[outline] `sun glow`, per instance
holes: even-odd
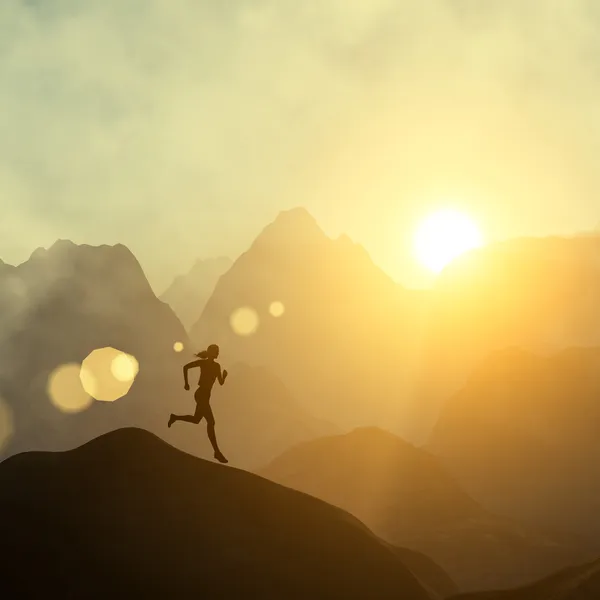
[[[414,245],[414,250],[417,257],[422,264],[432,271],[439,272],[449,263],[458,256],[469,250],[482,246],[483,238],[477,225],[467,216],[455,210],[448,209],[435,212],[424,220],[419,227],[415,236]]]

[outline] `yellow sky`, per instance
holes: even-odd
[[[407,285],[425,285],[431,278],[413,259],[410,248],[416,224],[434,208],[449,206],[470,213],[490,238],[575,232],[598,225],[600,90],[600,18],[595,0],[509,0],[482,2],[471,0],[314,0],[240,0],[229,3],[189,0],[155,0],[124,3],[119,0],[60,0],[51,4],[35,1],[0,4],[0,194],[3,218],[0,224],[0,257],[9,262],[22,262],[36,246],[47,246],[60,237],[93,244],[123,242],[138,255],[156,289],[162,289],[175,273],[187,270],[196,257],[239,254],[280,210],[304,204],[332,236],[344,231],[366,246],[377,263]]]

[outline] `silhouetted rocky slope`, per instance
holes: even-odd
[[[475,497],[494,510],[531,523],[595,537],[596,548],[600,542],[600,476],[597,469],[600,458],[600,369],[600,348],[573,348],[545,357],[515,348],[494,353],[481,363],[462,390],[447,403],[433,432],[428,446]]]
[[[557,539],[490,513],[465,493],[434,456],[405,442],[390,433],[374,428],[362,428],[345,435],[328,437],[301,444],[287,451],[259,473],[277,482],[313,495],[351,512],[389,542],[423,552],[443,567],[463,590],[513,586],[534,580],[565,566],[589,559],[590,555]]]
[[[266,365],[276,373],[311,413],[345,428],[368,424],[382,425],[412,436],[412,414],[408,418],[404,401],[410,391],[415,364],[420,360],[419,349],[424,306],[422,294],[403,289],[374,264],[365,249],[345,236],[335,240],[327,237],[310,214],[303,209],[294,209],[280,214],[275,221],[266,227],[251,246],[220,279],[201,317],[189,334],[199,346],[216,340],[230,357],[255,365]],[[231,329],[230,320],[235,310],[248,306],[257,312],[259,323],[255,333],[246,337],[238,335]],[[272,316],[268,309],[273,302],[282,302],[285,312],[279,317]]]
[[[600,560],[580,566],[568,568],[531,585],[514,590],[482,592],[455,596],[451,600],[595,600],[600,597]]]
[[[26,453],[8,458],[0,466],[0,533],[4,549],[2,591],[9,597],[47,597],[244,598],[332,598],[430,600],[433,596],[424,589],[391,547],[377,538],[356,519],[341,510],[248,473],[198,459],[174,449],[148,432],[125,428],[105,435],[69,452],[59,453]]]
[[[178,276],[164,293],[160,296],[161,300],[170,305],[186,329],[190,328],[200,317],[205,306],[212,293],[219,278],[230,268],[233,263],[230,258],[222,257],[213,259],[198,260],[187,274]]]

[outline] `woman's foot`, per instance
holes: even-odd
[[[228,461],[224,455],[220,451],[216,451],[214,455],[214,458],[223,464],[228,463]]]
[[[175,415],[173,414],[171,414],[168,423],[168,428],[170,428],[172,424],[176,421]]]

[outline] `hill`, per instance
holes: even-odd
[[[74,450],[62,453],[27,453],[11,457],[0,464],[0,512],[11,517],[0,521],[3,544],[11,550],[3,557],[3,591],[15,597],[37,597],[54,593],[63,597],[103,598],[107,597],[188,598],[200,596],[207,598],[355,598],[428,600],[432,597],[392,550],[349,514],[308,496],[277,485],[249,473],[203,461],[176,450],[149,433],[138,429],[123,429],[106,434]]]
[[[551,527],[589,536],[597,547],[600,536],[597,514],[599,509],[600,481],[596,468],[600,455],[599,427],[600,419],[600,371],[600,348],[572,348],[550,355],[540,355],[520,349],[509,349],[493,353],[479,365],[461,391],[447,403],[433,432],[428,447],[462,483],[472,495],[496,511],[544,527]]]
[[[445,470],[434,456],[403,441],[390,433],[374,428],[362,428],[345,435],[319,439],[299,445],[287,451],[259,473],[277,482],[320,498],[352,513],[390,543],[422,552],[431,557],[446,570],[462,590],[470,590],[512,586],[537,579],[562,567],[588,559],[588,555],[562,541],[488,512],[467,494]]]
[[[536,583],[514,590],[482,592],[471,594],[463,594],[452,597],[452,600],[593,600],[600,597],[600,561],[596,561],[580,566],[565,569]]]

